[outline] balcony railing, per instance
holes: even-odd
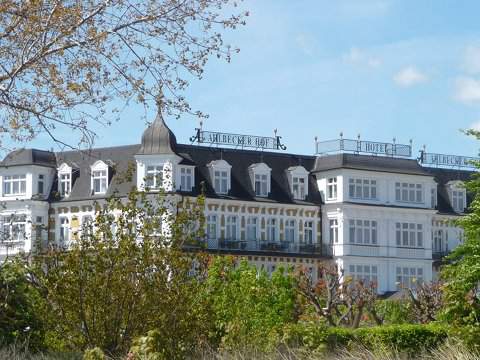
[[[0,255],[15,254],[19,253],[25,249],[25,241],[23,240],[10,240],[8,241],[4,241],[0,242]]]
[[[449,254],[451,252],[447,250],[433,250],[432,253],[432,258],[435,260],[439,260],[443,258]]]
[[[191,248],[194,247],[203,248],[208,250],[240,252],[255,252],[276,253],[293,254],[316,255],[330,256],[332,253],[330,248],[325,245],[316,243],[289,242],[285,241],[253,240],[240,240],[218,239],[207,239],[199,242],[193,246],[186,246]]]

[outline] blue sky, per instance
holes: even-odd
[[[314,154],[314,136],[322,140],[337,138],[341,130],[348,138],[354,138],[360,133],[362,138],[375,141],[390,141],[394,136],[401,144],[413,139],[415,152],[425,143],[428,151],[476,156],[480,143],[463,135],[458,129],[480,126],[480,0],[341,0],[331,1],[309,0],[245,0],[241,6],[251,11],[246,26],[226,35],[226,41],[242,49],[229,65],[213,59],[208,65],[202,81],[193,81],[187,95],[193,108],[202,110],[211,116],[203,124],[207,130],[264,135],[271,135],[275,127],[292,153]],[[96,146],[106,146],[138,143],[145,124],[135,115],[144,111],[132,105],[121,115],[121,121],[108,128],[99,128]],[[187,143],[199,121],[186,116],[179,119],[166,119],[180,142]],[[51,144],[40,138],[35,145],[48,148]],[[153,109],[149,119],[154,117]]]

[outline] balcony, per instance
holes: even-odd
[[[435,250],[435,248],[432,252],[432,259],[435,260],[441,260],[451,252],[447,250]]]
[[[0,255],[12,255],[17,254],[25,249],[25,241],[23,240],[10,240],[8,241],[4,241],[0,242]]]
[[[293,242],[260,240],[240,240],[218,239],[209,239],[202,242],[197,246],[209,250],[223,252],[236,252],[243,253],[248,252],[263,253],[267,253],[303,255],[330,256],[331,252],[325,245],[314,243],[310,244],[306,243]],[[188,248],[192,248],[192,246],[188,246]]]

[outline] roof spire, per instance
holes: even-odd
[[[164,120],[162,112],[165,105],[163,93],[160,88],[159,96],[158,94],[155,99],[157,107],[157,114],[155,119],[151,125],[143,132],[141,146],[138,154],[176,154],[176,144],[177,146],[176,138],[172,131],[169,129]]]

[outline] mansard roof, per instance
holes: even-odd
[[[138,150],[138,154],[145,155],[170,154],[176,154],[176,148],[177,144],[176,137],[166,124],[163,118],[160,108],[154,121],[143,133],[140,149]]]
[[[447,184],[452,181],[460,181],[465,182],[471,180],[472,176],[476,172],[469,170],[452,169],[440,168],[426,168],[424,169],[434,176],[435,180],[438,184],[437,200],[439,213],[444,214],[448,214],[455,213],[451,205],[449,197],[447,188]],[[467,204],[470,204],[473,199],[473,195],[467,192]]]
[[[41,150],[35,149],[27,149],[23,148],[10,152],[3,160],[0,166],[5,167],[13,166],[38,165],[36,166],[56,167],[55,153],[48,151]]]
[[[433,176],[424,168],[418,164],[417,160],[393,157],[366,155],[344,153],[332,155],[322,156],[317,157],[314,166],[313,172],[317,172],[344,168],[349,169],[364,170],[369,171],[384,172],[428,176]]]

